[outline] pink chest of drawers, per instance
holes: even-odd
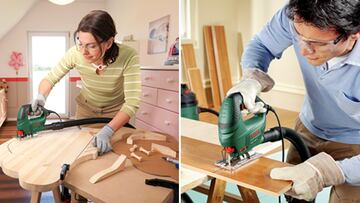
[[[178,140],[179,135],[179,95],[178,68],[159,69],[148,67],[146,68],[142,68],[141,72],[142,88],[141,103],[136,115],[135,126],[139,128],[167,133],[173,136]]]

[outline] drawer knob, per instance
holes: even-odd
[[[170,126],[171,122],[169,121],[165,121],[167,120],[164,121],[165,125]]]
[[[147,115],[149,114],[145,111],[141,111],[141,113],[140,111],[141,115]]]
[[[172,103],[172,100],[170,99],[166,99],[165,101],[170,104]]]
[[[145,76],[144,79],[145,80],[147,81],[151,79],[151,77],[149,76]]]
[[[148,97],[150,95],[147,93],[143,93],[143,97]]]

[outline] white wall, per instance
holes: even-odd
[[[116,39],[121,40],[125,36],[132,34],[136,40],[138,40],[140,44],[140,48],[139,52],[140,56],[140,64],[143,66],[162,66],[167,57],[167,50],[179,35],[179,19],[178,15],[179,11],[179,0],[108,0],[106,5],[107,9],[114,19],[116,23],[118,34]],[[147,43],[149,28],[149,22],[150,22],[165,16],[170,14],[170,20],[168,42],[167,48],[165,53],[154,54],[152,55],[147,54]]]
[[[205,61],[202,29],[204,25],[214,24],[221,24],[225,26],[226,37],[228,49],[229,61],[231,68],[232,78],[233,84],[239,80],[239,74],[237,54],[237,32],[242,32],[244,48],[246,46],[254,34],[258,32],[268,22],[278,9],[285,5],[285,0],[270,0],[266,1],[262,0],[228,0],[224,1],[214,0],[191,0],[195,10],[193,13],[192,24],[195,24],[197,33],[192,38],[195,45],[195,51],[197,63],[201,71],[202,76],[204,80],[205,86],[209,87],[209,76]],[[275,87],[268,93],[262,94],[262,98],[267,102],[273,106],[295,111],[299,111],[303,100],[303,96],[305,91],[300,70],[293,49],[289,48],[284,53],[281,60],[275,60],[271,63],[269,73],[274,79],[276,83]]]
[[[20,22],[13,27],[4,37],[0,39],[0,77],[16,77],[16,73],[8,64],[12,50],[23,53],[25,66],[20,69],[18,77],[29,77],[28,60],[28,42],[27,35],[28,31],[43,31],[48,32],[65,31],[70,32],[70,44],[73,45],[72,35],[75,30],[82,17],[92,10],[99,9],[105,9],[105,1],[75,1],[74,3],[64,6],[55,5],[45,0],[39,0],[20,21]]]

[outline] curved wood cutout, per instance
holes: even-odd
[[[92,176],[88,181],[94,184],[124,169],[125,168],[126,158],[128,158],[124,155],[121,155],[114,163],[113,165],[108,168],[101,171]]]
[[[154,132],[142,132],[144,133],[139,133],[133,134],[127,138],[127,144],[131,144],[131,146],[134,142],[134,140],[153,140],[162,141],[166,141],[166,137],[165,135]]]

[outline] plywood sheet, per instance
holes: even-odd
[[[90,160],[79,165],[75,168],[68,172],[64,182],[64,185],[73,191],[97,203],[128,202],[158,202],[160,203],[171,202],[173,195],[172,190],[167,188],[150,186],[145,184],[145,179],[158,178],[172,180],[168,178],[160,177],[147,174],[133,167],[130,160],[128,158],[124,170],[109,177],[95,184],[89,183],[89,178],[100,171],[111,166],[119,156],[113,152],[109,152],[104,155],[99,157],[95,160]]]
[[[138,169],[146,173],[159,176],[166,177],[170,177],[175,180],[179,180],[179,169],[176,169],[175,165],[166,161],[161,158],[166,156],[158,152],[151,152],[150,156],[148,156],[144,153],[139,151],[140,146],[141,147],[148,151],[152,150],[151,149],[151,144],[154,143],[165,146],[169,147],[175,151],[178,152],[178,143],[171,135],[166,135],[166,141],[150,140],[134,140],[134,142],[138,147],[135,152],[135,154],[142,157],[142,161],[140,162],[136,159],[130,156],[130,148],[134,145],[127,144],[125,140],[119,141],[112,145],[114,153],[120,154],[125,154],[131,161],[134,166]],[[180,155],[177,152],[177,157]]]
[[[55,188],[59,185],[59,177],[61,166],[64,164],[71,164],[88,144],[90,143],[92,136],[88,130],[81,130],[77,128],[70,128],[59,131],[45,131],[38,134],[38,136],[30,139],[20,140],[14,138],[0,145],[0,165],[4,173],[9,176],[14,178],[18,178],[21,186],[25,189],[40,192],[53,190]]]
[[[181,142],[182,149],[181,152],[181,163],[185,166],[193,170],[198,171],[207,175],[251,189],[264,192],[273,195],[278,196],[284,193],[290,189],[292,183],[289,181],[283,181],[271,179],[269,175],[271,168],[288,166],[289,164],[284,163],[263,157],[253,161],[233,172],[220,168],[214,165],[214,161],[222,159],[221,152],[223,148],[218,145],[208,143],[183,136],[182,135]]]

